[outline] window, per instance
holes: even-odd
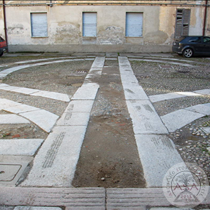
[[[48,36],[47,19],[47,13],[31,13],[31,31],[32,37],[46,37]]]
[[[83,15],[83,36],[86,37],[96,37],[97,31],[97,13],[93,12],[84,12]]]
[[[142,37],[143,21],[143,13],[133,13],[129,12],[127,13],[126,14],[126,37]]]
[[[200,42],[201,40],[201,38],[199,37],[193,37],[189,39],[189,42]]]
[[[210,43],[210,37],[204,37],[203,41],[205,42],[203,43]]]
[[[176,16],[176,21],[175,34],[175,38],[179,38],[181,36],[188,36],[189,34],[190,17],[190,14],[191,10],[189,9],[177,9]]]

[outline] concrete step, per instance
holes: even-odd
[[[107,189],[101,188],[35,188],[5,187],[0,187],[0,205],[11,206],[41,206],[56,207],[61,206],[68,210],[106,210],[145,210],[149,209],[153,210],[157,208],[158,209],[174,209],[165,197],[162,188],[111,188]],[[210,205],[210,194],[208,194],[207,198],[202,204]],[[204,209],[209,209],[205,207]]]

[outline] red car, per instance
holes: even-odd
[[[1,37],[0,38],[0,55],[1,57],[6,49],[7,49],[7,45],[5,40]]]

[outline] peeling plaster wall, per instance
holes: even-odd
[[[202,35],[203,29],[203,24],[204,12],[204,8],[198,7],[196,8],[191,8],[191,18],[189,31],[189,35]]]
[[[159,32],[158,32],[161,37],[161,40],[158,42],[162,42],[162,44],[171,44],[173,41],[175,28],[176,18],[176,7],[161,7],[160,10],[159,20],[160,22]],[[162,32],[162,37],[161,35]]]
[[[10,7],[7,7],[7,17],[8,39],[11,49],[17,49],[20,45],[22,50],[27,49],[32,46],[38,46],[32,49],[40,49],[40,51],[55,51],[66,48],[68,50],[81,51],[87,45],[93,47],[87,47],[90,51],[97,50],[109,49],[113,46],[112,50],[120,50],[124,51],[137,49],[136,51],[143,46],[147,49],[159,49],[154,46],[168,46],[167,49],[171,49],[171,45],[175,28],[176,7],[144,6],[84,6],[54,5],[53,7],[45,6]],[[143,13],[143,37],[125,37],[126,16],[126,12],[139,12]],[[30,13],[45,12],[47,13],[48,28],[48,36],[43,38],[31,37],[31,32]],[[97,12],[97,37],[82,37],[82,12]],[[196,31],[200,30],[201,24],[197,18],[201,19],[203,12],[199,10],[201,9],[191,8],[191,23],[190,32]]]
[[[206,35],[209,36],[210,36],[210,7],[208,7],[207,12],[207,16],[206,29]]]
[[[3,8],[4,7],[0,6],[0,37],[1,35],[4,39],[5,38],[4,27],[3,13]]]

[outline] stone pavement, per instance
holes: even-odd
[[[84,83],[71,98],[64,94],[12,86],[1,84],[0,89],[6,91],[19,92],[23,94],[46,97],[52,98],[56,100],[70,101],[66,109],[60,119],[55,114],[33,107],[5,99],[0,99],[0,110],[7,111],[18,115],[12,115],[10,119],[17,123],[27,123],[31,121],[47,132],[51,132],[46,140],[38,139],[0,140],[0,175],[0,205],[9,206],[16,206],[16,210],[26,210],[22,206],[29,206],[49,207],[60,207],[48,209],[57,210],[61,207],[68,209],[106,209],[110,210],[123,209],[153,210],[164,209],[177,209],[170,207],[170,204],[164,196],[161,188],[163,178],[169,168],[174,165],[183,161],[179,154],[176,150],[173,142],[168,138],[167,134],[180,128],[196,119],[210,114],[210,104],[199,105],[175,111],[159,118],[151,102],[152,102],[193,95],[210,94],[209,90],[201,90],[184,93],[171,93],[148,97],[138,82],[133,72],[127,56],[118,56],[122,84],[125,96],[126,103],[133,123],[133,128],[140,158],[143,166],[147,187],[144,189],[122,189],[86,188],[72,188],[71,183],[73,178],[89,119],[91,110],[99,87],[98,83],[92,83],[90,78],[96,78],[101,76],[106,57],[96,57],[89,72],[86,77]],[[0,72],[0,77],[3,78],[13,72],[21,69],[39,65],[45,65],[62,62],[79,61],[84,59],[73,58],[63,59],[60,60],[30,64],[25,64],[7,69]],[[188,66],[192,66],[193,64],[181,63],[172,58],[168,58],[169,63],[179,65]],[[130,58],[130,60],[137,60],[157,62],[166,62],[161,60],[152,59]],[[32,167],[25,181],[23,174],[28,172],[30,163]],[[210,192],[203,204],[210,204]],[[4,120],[4,115],[0,115],[0,119],[5,123],[11,123]],[[17,156],[16,162],[10,158],[13,155]],[[13,186],[20,184],[17,188]],[[43,210],[38,208],[33,210]]]

